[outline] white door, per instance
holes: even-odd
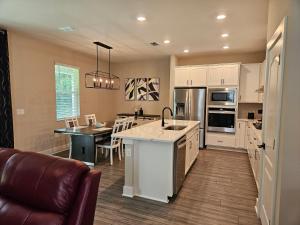
[[[191,85],[191,86],[196,87],[205,87],[207,84],[206,80],[207,78],[207,67],[191,67],[189,77]]]
[[[189,73],[190,69],[188,68],[175,68],[175,87],[182,87],[189,86]]]
[[[260,214],[262,225],[267,225],[274,224],[273,220],[274,216],[275,197],[276,177],[277,164],[278,138],[279,127],[278,126],[280,118],[280,111],[282,88],[281,68],[282,68],[280,63],[281,59],[281,54],[283,46],[283,39],[282,35],[278,37],[268,49],[267,62],[268,66],[265,99],[264,118],[263,122],[264,122],[263,138],[265,145],[265,149],[262,156],[263,158],[263,168],[261,196],[261,207]]]

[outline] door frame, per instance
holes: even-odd
[[[282,107],[283,83],[285,60],[286,39],[287,33],[287,17],[284,17],[272,37],[267,44],[266,57],[266,65],[264,73],[265,73],[265,86],[264,97],[266,102],[267,98],[269,79],[269,73],[268,73],[270,66],[271,59],[270,56],[270,52],[275,44],[277,43],[278,39],[282,38],[282,47],[280,55],[281,56],[280,61],[280,69],[278,81],[278,87],[280,99],[278,100],[277,111],[276,125],[275,138],[275,145],[274,152],[275,150],[274,159],[274,180],[272,194],[272,198],[271,221],[270,225],[275,225],[275,215],[277,204],[276,198],[277,190],[278,175],[279,155],[280,133],[280,122]],[[263,195],[262,197],[263,183],[263,172],[265,164],[263,156],[263,159],[261,164],[260,189],[258,201],[258,208],[257,212],[259,217],[261,217],[262,203]],[[263,106],[263,120],[268,115],[265,115],[266,111],[266,103]],[[264,124],[263,122],[262,133],[262,139],[264,143],[265,129]],[[264,154],[264,150],[262,153]]]

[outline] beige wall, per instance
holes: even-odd
[[[276,225],[296,225],[300,224],[299,204],[300,200],[300,181],[299,177],[300,171],[300,137],[299,133],[300,121],[300,88],[299,90],[300,78],[299,74],[300,68],[299,60],[300,56],[300,47],[299,43],[300,37],[300,27],[299,23],[300,19],[300,0],[270,0],[268,29],[268,37],[270,38],[284,16],[288,16],[287,37],[285,55],[282,104],[281,121],[279,157],[279,177],[277,194],[278,198],[277,197]]]
[[[262,52],[244,53],[240,53],[220,54],[221,53],[216,54],[198,55],[194,55],[183,57],[178,57],[178,58],[177,66],[190,65],[213,64],[224,63],[234,63],[238,62],[245,63],[254,63],[263,62],[265,58],[265,51],[260,51]]]
[[[11,76],[12,96],[14,125],[15,147],[23,150],[40,151],[47,151],[57,150],[57,147],[66,144],[66,138],[53,134],[53,130],[59,127],[63,127],[65,123],[56,121],[55,92],[55,87],[54,64],[59,63],[75,66],[80,68],[80,91],[81,115],[92,113],[96,113],[98,120],[111,120],[114,116],[114,109],[112,103],[112,91],[87,89],[84,86],[84,73],[95,69],[95,58],[42,41],[33,38],[19,33],[9,32],[9,47]],[[25,115],[16,115],[16,109],[25,109]]]
[[[134,112],[134,109],[142,107],[145,114],[160,114],[163,107],[168,106],[169,100],[169,76],[170,72],[169,59],[168,58],[164,59],[132,62],[133,63],[124,63],[114,64],[112,69],[114,74],[120,76],[121,80],[121,86],[120,90],[115,91],[114,95],[114,99],[115,109],[117,113],[127,112],[130,113]],[[125,101],[125,78],[149,78],[160,78],[160,101]]]

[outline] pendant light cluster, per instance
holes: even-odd
[[[110,52],[112,48],[113,47],[104,44],[100,42],[93,42],[96,46],[97,56],[97,67],[96,71],[90,72],[85,74],[85,84],[86,88],[92,88],[105,89],[116,90],[120,89],[120,79],[118,76],[111,74],[111,64],[110,59],[111,61],[111,56]],[[109,54],[108,67],[108,72],[104,72],[99,70],[99,46],[103,48],[108,49]]]

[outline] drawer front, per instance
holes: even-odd
[[[235,147],[235,135],[228,135],[213,133],[207,133],[206,140],[206,144],[209,145],[219,146],[228,147]]]

